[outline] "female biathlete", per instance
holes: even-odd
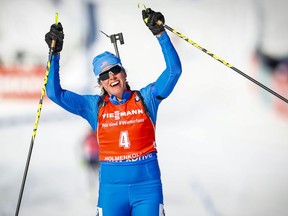
[[[52,25],[49,32],[45,36],[45,40],[50,48],[52,40],[56,40],[56,46],[53,53],[48,80],[46,88],[48,97],[57,104],[72,113],[81,116],[89,122],[98,140],[100,165],[99,176],[99,193],[97,215],[102,216],[155,216],[164,215],[162,186],[160,172],[158,163],[155,136],[155,128],[158,108],[161,101],[168,97],[177,83],[182,71],[179,57],[169,38],[163,26],[156,22],[160,20],[164,25],[165,21],[163,14],[148,9],[142,11],[144,22],[156,37],[162,49],[166,65],[166,68],[155,81],[137,91],[132,91],[126,80],[127,74],[118,57],[107,51],[93,58],[93,70],[98,79],[102,91],[100,95],[81,95],[61,88],[59,74],[60,51],[62,51],[64,35],[61,23]]]

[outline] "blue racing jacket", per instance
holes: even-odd
[[[166,32],[164,32],[161,36],[157,38],[162,50],[166,64],[166,68],[157,79],[157,80],[140,89],[140,91],[148,110],[152,121],[156,123],[158,107],[162,100],[168,97],[174,88],[182,72],[180,59]],[[99,95],[81,95],[62,88],[60,83],[59,70],[60,55],[53,55],[50,67],[50,70],[46,87],[47,96],[57,104],[66,110],[82,117],[88,121],[94,131],[97,131],[98,119],[98,102],[101,96]],[[123,93],[123,99],[120,103],[113,94],[109,99],[112,103],[116,104],[125,103],[130,98],[131,92],[129,91]]]

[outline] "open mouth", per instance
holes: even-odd
[[[110,85],[111,87],[115,87],[115,86],[119,85],[120,81],[114,81],[116,82],[112,82]]]

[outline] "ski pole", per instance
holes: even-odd
[[[165,24],[162,25],[167,29],[179,37],[183,39],[192,45],[210,56],[236,72],[248,79],[272,94],[287,103],[288,103],[288,99],[282,96],[274,91],[263,84],[254,79],[240,70],[224,60],[215,54],[202,47],[198,44],[184,35],[180,33],[174,29],[169,26]],[[159,22],[157,23],[162,24],[161,22],[159,23]]]
[[[285,102],[288,103],[288,99],[277,93],[263,84],[256,80],[251,77],[243,72],[215,54],[214,54],[201,46],[192,40],[187,37],[176,30],[165,24],[163,24],[159,19],[157,22],[158,25],[163,25],[164,27],[165,28],[192,45],[210,56],[223,64],[236,72],[243,76],[249,80],[253,82],[267,91]],[[146,7],[143,3],[144,10],[147,10],[148,14],[150,9],[151,8],[146,8]],[[138,8],[142,7],[141,6],[139,2],[138,4]],[[146,18],[145,22],[149,21],[148,20],[148,18]]]
[[[17,205],[15,213],[15,216],[18,216],[21,204],[23,194],[26,180],[30,162],[31,157],[35,139],[37,131],[39,121],[42,108],[43,104],[43,100],[45,95],[46,90],[46,86],[48,79],[49,72],[50,70],[50,66],[52,58],[52,54],[54,50],[56,44],[56,40],[52,40],[51,45],[51,49],[50,47],[48,61],[46,67],[46,71],[42,88],[40,98],[36,115],[36,117],[33,129],[32,134],[29,151],[28,154],[27,158],[24,172],[22,181],[21,188],[19,193]],[[58,24],[58,14],[56,11],[55,18],[55,23]]]

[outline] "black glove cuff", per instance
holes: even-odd
[[[162,25],[157,25],[157,24],[153,26],[149,26],[149,28],[153,34],[153,35],[157,35],[164,31],[165,31],[164,26]]]

